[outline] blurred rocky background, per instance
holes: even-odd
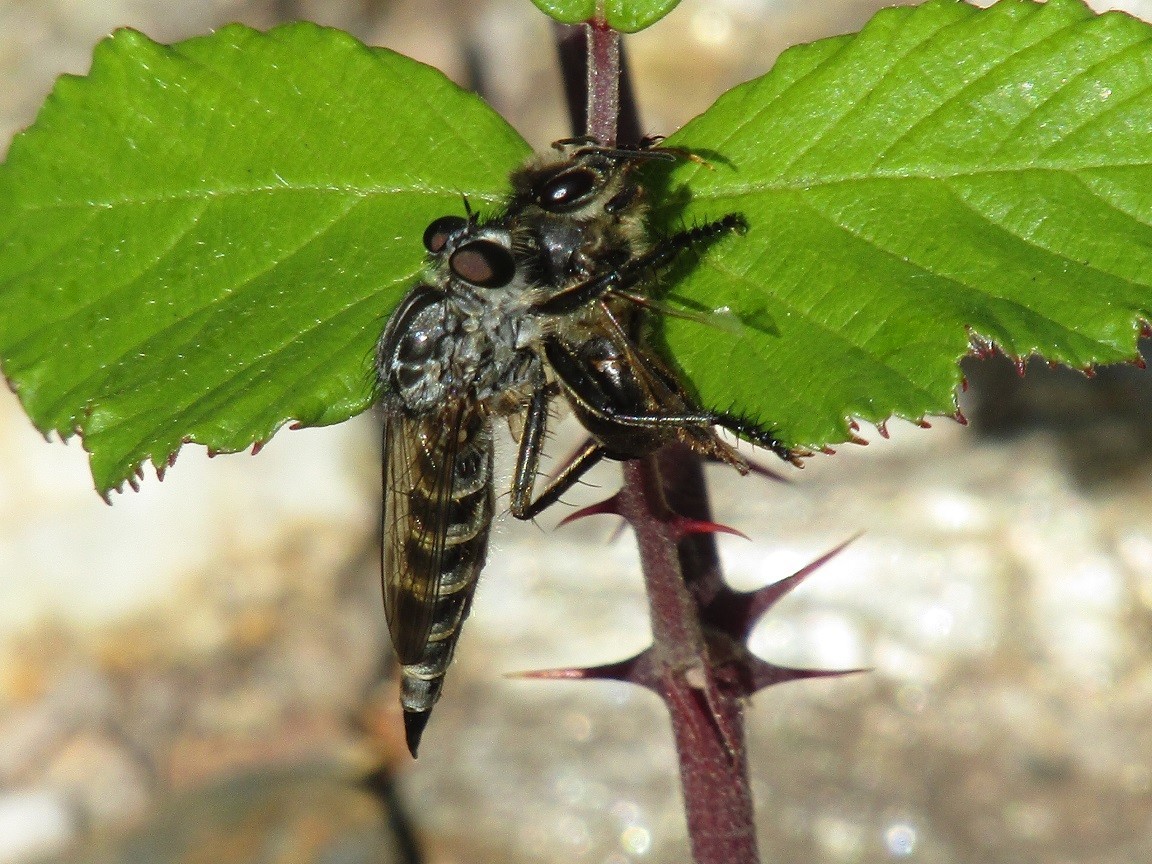
[[[104,505],[92,490],[81,447],[43,442],[7,392],[0,393],[0,864],[35,862],[558,862],[683,862],[689,859],[668,724],[656,697],[619,685],[510,681],[505,672],[616,660],[647,644],[647,623],[634,550],[607,517],[552,531],[558,512],[535,526],[501,517],[473,616],[416,764],[403,752],[380,604],[377,569],[378,427],[369,415],[337,428],[280,433],[259,455],[209,458],[188,447],[168,477]],[[815,458],[786,485],[713,470],[716,515],[754,538],[720,540],[733,582],[745,588],[782,578],[851,535],[864,534],[772,612],[756,633],[755,649],[780,664],[874,669],[850,678],[789,684],[758,695],[749,708],[752,771],[765,861],[1116,864],[1152,860],[1152,376],[1133,368],[1102,371],[1096,378],[993,360],[968,364],[967,429],[943,419],[927,430],[894,421],[887,438],[865,428],[870,444]],[[567,134],[547,22],[525,0],[364,2],[200,0],[0,0],[0,124],[3,141],[30,121],[57,74],[85,72],[93,44],[116,26],[133,26],[160,40],[179,40],[235,19],[263,27],[292,18],[320,20],[438,66],[463,83],[478,84],[535,146]],[[767,70],[785,45],[858,28],[879,4],[849,0],[687,0],[661,24],[627,43],[647,129],[668,133],[732,85]],[[595,500],[619,481],[610,466],[573,500]]]

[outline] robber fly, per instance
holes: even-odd
[[[642,289],[652,274],[690,248],[743,229],[743,220],[735,214],[665,237],[651,238],[645,224],[647,205],[634,169],[646,160],[678,158],[658,148],[616,149],[585,138],[556,142],[556,154],[534,159],[510,177],[513,192],[499,216],[481,221],[465,206],[466,216],[443,216],[429,225],[423,239],[430,260],[426,280],[409,293],[392,316],[378,344],[376,365],[384,413],[384,500],[382,568],[386,617],[402,671],[401,696],[408,744],[413,756],[442,684],[485,557],[494,508],[492,418],[523,420],[509,508],[515,517],[529,520],[556,501],[601,459],[627,460],[650,454],[672,440],[680,440],[700,454],[747,471],[747,464],[713,429],[721,425],[789,459],[790,452],[770,434],[735,417],[699,409],[671,369],[640,343],[641,312],[655,303]],[[590,436],[584,447],[535,499],[533,493],[552,400],[561,393]]]

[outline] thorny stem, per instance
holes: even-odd
[[[749,690],[723,679],[732,647],[723,632],[705,632],[703,609],[724,589],[714,540],[710,534],[685,535],[675,522],[676,514],[705,522],[711,518],[700,458],[685,447],[672,445],[656,456],[623,464],[624,485],[617,499],[618,511],[636,532],[649,602],[654,643],[645,657],[650,674],[647,685],[659,691],[669,710],[679,758],[690,842],[696,864],[755,864],[759,861],[744,739],[742,700]],[[581,27],[559,28],[558,41],[572,116],[578,120],[580,103],[584,104],[585,133],[607,144],[616,142],[618,120],[622,139],[634,144],[639,138],[639,123],[621,56],[619,35],[600,20]],[[582,36],[585,44],[584,57],[577,57],[572,44]],[[583,71],[572,60],[584,60]]]
[[[684,447],[666,447],[659,456],[628,462],[623,466],[624,484],[618,498],[619,511],[636,533],[649,604],[653,636],[652,661],[659,691],[669,710],[679,758],[688,829],[694,860],[699,864],[758,864],[754,812],[748,777],[740,694],[728,691],[717,678],[718,667],[711,653],[693,588],[720,576],[712,535],[693,535],[681,541],[666,498],[665,472],[680,481],[675,497],[696,500],[708,511],[700,460]]]
[[[845,545],[841,545],[785,579],[748,593],[735,592],[724,583],[713,533],[733,530],[712,522],[701,459],[684,445],[674,443],[654,455],[623,464],[624,487],[612,498],[572,514],[565,521],[598,513],[614,513],[625,518],[636,534],[649,603],[654,644],[632,658],[598,667],[562,669],[528,673],[528,678],[615,679],[641,685],[658,693],[667,705],[677,747],[691,848],[695,864],[759,864],[754,825],[754,811],[748,775],[743,712],[744,700],[762,688],[787,681],[849,673],[783,668],[756,658],[745,644],[758,618]],[[574,127],[607,142],[639,143],[640,131],[618,36],[600,21],[578,28],[560,28],[558,42],[571,115],[587,122]]]

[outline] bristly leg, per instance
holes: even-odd
[[[760,447],[770,450],[782,459],[802,468],[801,456],[808,455],[806,451],[793,449],[784,444],[771,430],[740,415],[724,412],[714,416],[713,420],[714,424],[728,430]]]
[[[731,213],[715,221],[687,229],[659,240],[651,250],[628,261],[619,267],[585,282],[574,285],[552,295],[534,307],[535,312],[546,315],[569,313],[612,291],[627,291],[650,276],[653,272],[669,265],[684,252],[705,243],[711,242],[728,233],[745,233],[748,224],[741,214]]]

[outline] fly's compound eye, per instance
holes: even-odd
[[[553,212],[568,212],[581,206],[596,188],[599,178],[596,172],[586,168],[564,171],[552,179],[542,187],[537,197],[538,203],[546,210]]]
[[[423,243],[428,252],[432,254],[437,254],[441,252],[452,238],[460,234],[468,228],[468,220],[458,216],[445,216],[437,219],[428,226],[423,236]]]
[[[516,264],[511,252],[505,247],[495,242],[484,240],[478,240],[461,247],[452,254],[449,263],[452,273],[461,279],[477,287],[490,288],[499,288],[508,285],[515,276]]]

